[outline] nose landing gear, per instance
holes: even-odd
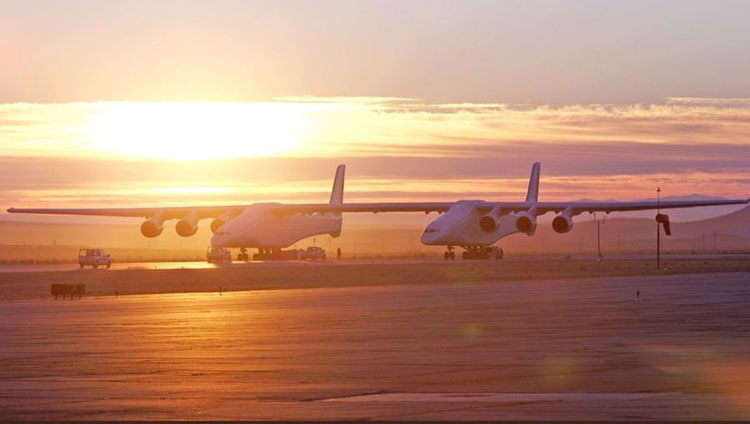
[[[444,259],[447,260],[455,260],[455,253],[453,250],[453,246],[449,246],[451,245],[447,246],[447,250],[444,254]]]
[[[237,260],[240,261],[249,261],[250,258],[248,252],[247,253],[247,248],[243,247],[240,249],[240,253],[237,256]]]

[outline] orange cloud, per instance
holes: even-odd
[[[359,200],[383,200],[465,198],[518,199],[525,188],[528,168],[533,161],[543,161],[542,197],[548,200],[590,198],[638,199],[652,196],[654,187],[660,184],[669,195],[689,195],[697,192],[728,197],[748,196],[750,176],[750,99],[713,99],[671,98],[661,105],[573,105],[560,107],[496,104],[426,104],[411,98],[325,98],[305,97],[258,103],[159,103],[113,102],[56,104],[0,104],[0,146],[6,158],[0,160],[0,198],[8,204],[110,204],[239,202],[265,200],[309,201],[326,198],[332,170],[340,161],[349,164],[347,197]]]

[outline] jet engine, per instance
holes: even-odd
[[[552,226],[554,231],[558,233],[567,233],[572,229],[573,225],[573,221],[571,215],[562,214],[555,217],[552,222]]]
[[[141,228],[141,232],[143,236],[150,238],[156,237],[162,233],[163,229],[163,220],[157,217],[153,217],[142,223]]]
[[[481,229],[485,232],[490,233],[496,231],[499,225],[497,221],[492,215],[486,215],[479,219],[479,225]]]
[[[197,232],[198,228],[195,222],[190,222],[192,221],[186,219],[182,219],[177,222],[175,229],[176,229],[177,234],[183,237],[188,237],[193,235]]]
[[[516,223],[517,230],[523,233],[529,234],[533,233],[536,227],[536,216],[527,214],[523,214],[517,218]]]
[[[221,218],[216,218],[211,222],[210,227],[211,231],[215,234],[221,226],[223,226],[226,222]]]
[[[210,227],[211,231],[215,234],[219,228],[238,215],[241,212],[234,210],[229,210],[224,213],[220,216],[216,218],[211,222]]]

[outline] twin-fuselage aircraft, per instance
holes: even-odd
[[[185,238],[197,233],[199,220],[214,218],[210,226],[213,233],[211,244],[216,247],[239,248],[244,252],[249,248],[258,248],[262,253],[276,251],[308,237],[325,234],[335,237],[340,236],[342,225],[342,213],[436,212],[440,215],[427,225],[421,236],[422,244],[447,246],[446,258],[454,258],[453,247],[457,246],[465,248],[470,257],[503,238],[515,233],[524,233],[532,237],[536,229],[538,216],[551,212],[557,213],[552,222],[553,231],[564,234],[573,228],[573,218],[582,213],[630,211],[724,205],[748,204],[750,199],[683,201],[589,202],[538,202],[540,163],[535,163],[532,168],[526,199],[521,202],[497,202],[478,200],[461,200],[453,202],[415,202],[343,203],[345,165],[339,165],[336,170],[330,201],[326,203],[299,204],[257,203],[247,205],[183,207],[74,209],[7,209],[11,213],[19,213],[129,217],[141,217],[147,220],[141,224],[141,232],[146,237],[156,237],[163,232],[164,221],[177,219],[176,232]]]

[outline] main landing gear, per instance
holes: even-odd
[[[249,255],[247,248],[243,247],[240,249],[240,253],[237,256],[237,260],[240,261],[249,261],[250,258]]]

